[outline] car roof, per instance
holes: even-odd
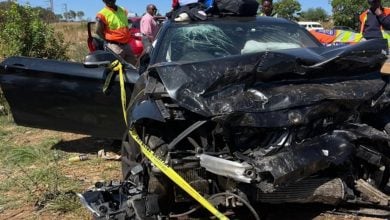
[[[228,23],[243,22],[258,21],[256,22],[267,24],[267,23],[272,24],[291,24],[298,25],[297,23],[287,20],[288,19],[270,17],[264,16],[241,17],[238,16],[228,16],[224,17],[209,17],[207,20],[203,21],[184,21],[178,22],[170,20],[166,22],[170,23],[170,26],[180,26],[190,24],[196,24],[201,23],[205,24],[210,23]]]
[[[128,20],[131,20],[133,22],[139,22],[141,19],[141,17],[128,17]]]
[[[300,24],[322,24],[318,22],[305,21],[301,21],[297,23]]]

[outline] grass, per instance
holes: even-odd
[[[63,22],[51,24],[54,28],[55,31],[63,34],[65,42],[68,42],[70,45],[67,56],[70,57],[71,61],[80,62],[84,61],[84,57],[88,54],[87,40],[88,36],[87,29],[87,23],[85,22],[70,22],[68,23]]]
[[[89,161],[69,162],[68,158],[79,155],[77,152],[68,152],[61,150],[57,150],[54,146],[64,140],[69,134],[22,127],[15,125],[12,120],[7,116],[0,116],[0,165],[2,168],[0,171],[0,219],[7,218],[39,219],[44,218],[53,219],[90,219],[90,214],[80,203],[75,193],[81,193],[94,184],[94,182],[102,180],[105,181],[118,178],[120,174],[120,163],[116,161],[106,161],[96,157],[92,153]],[[16,218],[14,214],[21,212],[22,216],[19,213]]]
[[[42,201],[46,201],[43,207],[52,211],[69,212],[77,209],[81,206],[75,202],[75,198],[67,200],[69,202],[62,202],[65,198],[69,198],[72,194],[68,192],[82,191],[81,183],[65,176],[58,163],[66,154],[50,148],[61,140],[57,137],[48,137],[41,140],[30,146],[25,146],[15,145],[12,141],[17,136],[20,138],[25,136],[25,128],[19,127],[15,125],[5,116],[0,116],[0,130],[2,135],[0,137],[0,157],[5,159],[0,161],[2,168],[0,187],[0,205],[5,209],[15,209],[22,205],[29,204],[33,205]],[[46,195],[55,195],[49,200]]]
[[[18,165],[23,166],[28,165],[34,162],[40,161],[44,162],[48,159],[43,155],[46,155],[45,150],[36,148],[32,148],[27,146],[26,148],[12,148],[6,156],[7,165]]]

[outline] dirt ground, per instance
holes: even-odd
[[[15,149],[32,146],[39,149],[48,147],[50,151],[44,152],[55,152],[61,154],[61,158],[57,161],[55,166],[56,172],[60,173],[62,177],[70,181],[74,186],[70,185],[72,189],[76,189],[75,193],[81,193],[94,185],[95,182],[100,181],[117,180],[121,179],[120,168],[120,161],[111,161],[98,158],[97,153],[99,150],[103,149],[107,152],[119,153],[119,146],[111,146],[113,140],[104,140],[78,134],[60,132],[45,130],[21,127],[11,123],[5,123],[4,117],[0,116],[0,153],[0,161],[5,169],[0,171],[0,187],[0,219],[91,219],[90,215],[81,205],[78,201],[73,201],[72,208],[62,207],[58,209],[37,207],[37,200],[28,197],[32,195],[37,196],[38,200],[43,200],[46,191],[52,188],[51,182],[36,187],[31,191],[22,189],[26,182],[21,176],[27,176],[32,173],[47,166],[54,166],[39,162],[28,164],[28,167],[11,166],[7,158],[9,158],[9,154],[6,148]],[[87,154],[89,159],[84,161],[80,161],[70,162],[69,158],[76,157],[81,154]],[[11,179],[16,182],[9,185],[3,183]],[[61,191],[61,183],[59,181],[59,191]],[[72,200],[77,200],[77,198],[72,197]],[[52,140],[49,144],[47,140]],[[11,202],[15,204],[10,205]]]

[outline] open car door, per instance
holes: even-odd
[[[55,130],[87,134],[95,136],[111,138],[121,138],[122,134],[125,129],[121,107],[119,91],[119,86],[115,85],[110,95],[104,95],[102,91],[105,69],[105,67],[87,68],[81,63],[68,62],[25,57],[10,57],[1,63],[0,68],[0,85],[10,106],[15,122],[20,125]],[[135,81],[138,75],[127,76]],[[133,84],[128,84],[131,88]],[[131,91],[130,87],[126,91]]]

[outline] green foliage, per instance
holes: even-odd
[[[61,14],[61,19],[64,18],[62,19],[68,20],[72,20],[72,21],[76,19],[77,17],[79,21],[82,21],[84,16],[85,16],[84,12],[82,11],[78,11],[76,12],[72,10],[71,10],[67,12],[62,13],[64,14],[62,16]]]
[[[331,3],[333,10],[333,17],[335,25],[342,26],[347,26],[355,29],[358,27],[359,23],[359,16],[362,12],[368,8],[367,0],[332,0]]]
[[[382,6],[385,7],[390,7],[390,0],[382,0]]]
[[[57,22],[58,20],[58,19],[54,13],[50,10],[40,7],[33,7],[35,8],[31,8],[31,10],[38,14],[39,17],[42,21],[47,22]],[[11,1],[3,1],[1,2],[0,3],[0,11],[5,11],[10,9],[15,3]],[[0,23],[3,23],[3,19],[2,20],[1,18]],[[4,14],[1,15],[4,16]]]
[[[303,11],[301,14],[302,21],[303,20],[308,21],[323,21],[327,20],[328,16],[327,12],[322,8],[320,7],[316,7],[318,8],[310,8],[306,11]]]
[[[57,138],[52,137],[44,140],[37,146],[32,146],[14,147],[8,148],[5,157],[5,159],[7,162],[6,166],[13,167],[16,165],[18,166],[22,165],[23,166],[30,165],[34,163],[37,164],[41,163],[42,164],[46,164],[50,162],[54,161],[64,156],[55,151],[53,155],[50,149],[53,145],[57,144],[60,140]],[[31,135],[32,130],[28,132],[24,132],[28,135]],[[10,132],[4,131],[6,133],[0,137],[7,135]],[[0,127],[0,132],[4,129]]]
[[[47,201],[47,204],[45,205],[45,209],[48,210],[59,212],[70,212],[82,208],[82,204],[80,202],[79,198],[73,193],[68,192],[66,193],[57,193],[59,194],[53,196],[53,199]]]
[[[82,11],[78,11],[76,12],[72,10],[68,11],[70,12],[65,12],[63,15],[63,17],[67,20],[75,20],[77,17],[79,20],[83,20],[82,19],[84,15],[84,12]]]
[[[2,31],[0,33],[0,48],[4,57],[16,55],[34,57],[56,59],[64,60],[68,59],[66,52],[68,46],[64,41],[63,35],[54,32],[53,28],[52,28],[40,18],[40,10],[35,10],[28,6],[21,6],[15,3],[9,5],[9,9],[1,12],[1,20],[0,27]]]
[[[32,10],[37,12],[40,19],[46,22],[58,22],[59,20],[55,14],[51,11],[50,10],[39,7],[35,8],[32,8],[34,9]]]
[[[42,161],[42,162],[47,160],[46,155],[50,152],[48,151],[43,151],[45,150],[29,147],[28,146],[24,148],[15,148],[11,149],[6,159],[7,163],[7,165],[29,165],[33,163],[38,161]]]
[[[84,16],[85,15],[83,11],[79,11],[76,13],[76,17],[77,16],[79,20],[83,20],[82,19]]]
[[[356,29],[359,27],[359,15],[363,12],[369,8],[369,6],[367,2],[367,0],[331,0],[331,4],[333,9],[333,16],[335,25],[346,26]],[[382,0],[382,6],[386,7],[390,7],[390,0]]]
[[[56,14],[57,19],[60,20],[64,19],[63,15],[61,14]]]
[[[19,207],[24,204],[8,204],[12,201],[18,201],[24,203],[30,203],[34,202],[37,209],[58,212],[70,212],[82,208],[76,195],[72,192],[81,190],[80,182],[71,179],[65,176],[59,169],[58,165],[50,164],[49,166],[40,168],[26,168],[22,166],[13,169],[21,174],[16,176],[11,174],[11,171],[7,171],[9,178],[0,183],[0,198],[4,198],[0,201],[0,205],[5,204]],[[11,195],[7,195],[7,191],[16,192]]]
[[[301,6],[299,2],[296,0],[279,0],[273,4],[274,6],[274,12],[278,14],[279,17],[285,18],[291,20],[297,20],[296,13],[300,11],[301,10]]]

